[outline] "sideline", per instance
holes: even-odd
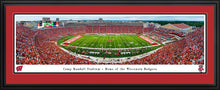
[[[145,53],[135,56],[130,57],[116,58],[107,58],[103,59],[102,57],[96,57],[84,55],[79,54],[75,53],[74,53],[63,48],[59,46],[58,45],[59,48],[68,53],[74,56],[79,58],[84,59],[91,61],[93,61],[99,63],[120,63],[128,61],[130,61],[143,58],[144,57],[148,56],[154,53],[158,50],[162,48],[163,46],[149,52]]]

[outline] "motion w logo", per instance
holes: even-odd
[[[16,69],[18,71],[22,71],[23,66],[17,66]]]

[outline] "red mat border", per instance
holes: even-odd
[[[214,6],[6,6],[6,84],[214,84]],[[205,13],[207,16],[207,74],[14,74],[13,71],[13,13]]]

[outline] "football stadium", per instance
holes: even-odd
[[[136,21],[105,21],[101,18],[97,20],[79,21],[75,22],[71,21],[59,21],[59,19],[53,21],[45,17],[39,22],[33,22],[23,21],[16,23],[16,64],[21,65],[34,65],[38,64],[43,65],[59,65],[68,64],[73,65],[77,64],[94,65],[112,64],[123,65],[130,65],[134,64],[140,65],[157,64],[173,64],[177,65],[184,64],[204,64],[204,26],[198,27],[188,25],[184,23],[176,23],[174,24],[168,23],[164,25],[157,24],[159,23]]]

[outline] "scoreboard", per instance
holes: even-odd
[[[51,27],[58,27],[59,26],[59,22],[54,22],[48,21],[43,23],[41,22],[37,23],[38,28]]]

